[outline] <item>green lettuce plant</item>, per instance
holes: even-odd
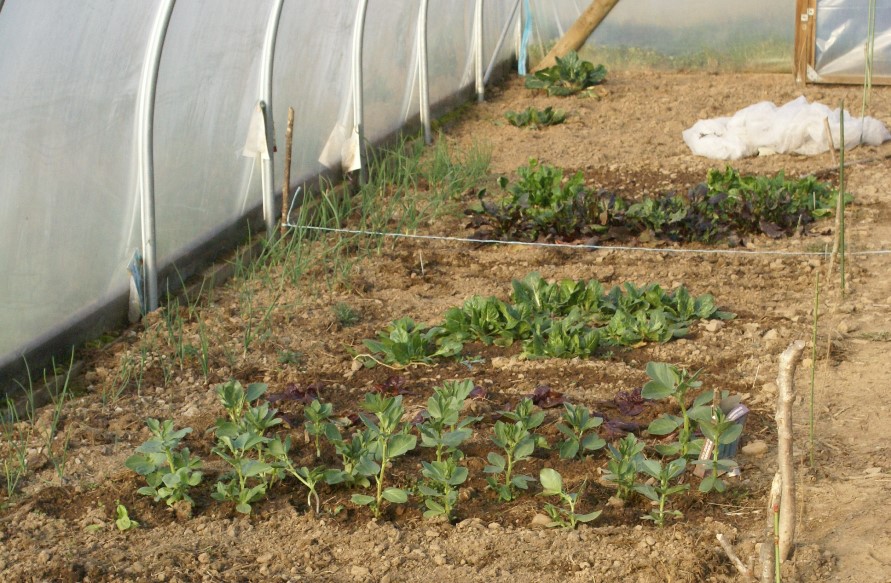
[[[566,96],[578,93],[590,87],[604,82],[607,74],[606,68],[601,64],[595,65],[580,58],[577,52],[570,51],[563,57],[557,57],[555,66],[538,71],[526,77],[525,84],[526,88],[536,90],[546,90],[548,95],[559,96]]]

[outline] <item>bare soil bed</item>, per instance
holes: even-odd
[[[837,280],[823,284],[817,349],[815,470],[808,463],[808,413],[815,274],[827,272],[822,256],[758,254],[762,251],[815,252],[832,245],[833,223],[827,219],[790,238],[746,237],[732,254],[675,253],[387,239],[378,253],[357,260],[347,277],[334,277],[335,265],[317,266],[294,286],[281,276],[281,266],[207,291],[182,310],[185,338],[196,347],[202,334],[210,339],[207,375],[194,352],[175,360],[167,343],[164,316],[156,313],[109,343],[80,350],[83,366],[72,383],[76,396],[62,409],[57,442],[68,439],[63,480],[40,448],[39,434],[53,425],[51,406],[37,412],[28,474],[16,496],[0,501],[0,572],[4,581],[699,581],[740,580],[714,536],[723,532],[743,560],[756,559],[766,523],[766,496],[776,467],[775,384],[778,354],[795,338],[810,342],[796,378],[796,452],[800,509],[794,556],[782,567],[785,581],[891,581],[891,533],[887,358],[891,329],[891,266],[888,255],[850,256],[847,265],[848,292],[842,299]],[[314,386],[341,416],[358,410],[363,394],[398,377],[409,419],[421,410],[434,387],[449,379],[471,379],[486,390],[486,398],[471,402],[469,413],[483,417],[465,451],[470,477],[462,487],[454,524],[423,520],[418,500],[387,506],[381,519],[351,503],[348,489],[321,485],[322,514],[307,509],[305,491],[293,480],[275,486],[248,517],[210,498],[211,486],[225,467],[211,455],[214,421],[224,414],[214,388],[229,379],[268,383],[270,394]],[[669,362],[702,373],[703,388],[739,393],[750,410],[741,445],[764,442],[767,451],[736,457],[742,471],[723,494],[690,491],[675,503],[685,516],[661,529],[639,518],[651,507],[639,497],[622,506],[609,502],[615,490],[602,476],[608,457],[603,449],[575,462],[561,461],[555,450],[539,450],[520,470],[535,477],[543,466],[558,469],[572,490],[587,482],[579,511],[603,510],[601,517],[572,531],[539,527],[545,501],[537,484],[512,503],[499,503],[482,476],[496,414],[544,384],[609,419],[646,425],[668,406],[650,402],[634,417],[619,411],[615,396],[643,386],[647,361]],[[618,72],[591,96],[560,98],[531,94],[514,78],[446,125],[441,137],[457,152],[485,143],[492,149],[490,192],[496,192],[495,176],[511,176],[531,158],[583,173],[589,186],[632,195],[687,189],[723,163],[691,156],[680,133],[700,118],[723,116],[763,99],[783,103],[801,94],[829,105],[860,103],[860,88],[795,86],[790,75]],[[709,293],[737,318],[724,322],[697,321],[684,339],[615,350],[587,359],[520,359],[520,349],[467,344],[462,358],[399,370],[357,367],[349,351],[403,315],[431,325],[472,295],[508,297],[512,282],[533,272],[547,279],[595,279],[607,285],[659,283],[667,291],[684,284],[694,295]],[[145,482],[123,463],[147,437],[146,417],[173,419],[177,427],[192,427],[184,443],[206,463],[191,511],[175,511],[135,492]],[[891,209],[887,189],[891,150],[887,145],[849,151],[849,252],[891,249]],[[811,158],[778,155],[743,160],[733,165],[745,173],[797,176],[814,173],[835,184],[838,175],[828,154]],[[565,124],[535,131],[508,126],[503,114],[530,106],[556,106],[569,112]],[[286,421],[282,430],[294,439],[296,466],[315,464],[302,422],[302,403],[276,402]],[[451,212],[422,228],[431,235],[470,236],[460,209],[476,199],[473,190]],[[419,447],[393,465],[392,480],[411,488],[431,451]],[[891,89],[873,88],[870,114],[891,121]],[[116,504],[124,504],[140,527],[121,533],[114,525]],[[718,248],[629,239],[626,243],[676,251]],[[541,433],[554,445],[560,408],[548,409]],[[336,304],[349,305],[359,316],[355,325],[343,326],[334,313]],[[250,301],[256,335],[245,350],[245,303]],[[137,379],[130,366],[142,355],[150,362]],[[322,462],[333,466],[337,455],[326,445]]]

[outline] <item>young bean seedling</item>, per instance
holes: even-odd
[[[188,448],[178,449],[181,440],[193,430],[188,428],[174,430],[173,420],[159,421],[150,417],[145,422],[152,435],[150,439],[138,447],[135,454],[126,460],[125,465],[138,474],[144,476],[148,485],[140,488],[137,493],[154,497],[155,501],[163,500],[170,506],[181,500],[193,503],[192,498],[188,495],[189,488],[198,485],[202,479],[202,472],[198,471],[202,464],[200,459],[192,457]]]
[[[633,491],[639,466],[643,458],[642,454],[645,444],[638,441],[634,434],[630,434],[618,441],[617,446],[609,444],[608,448],[611,458],[608,463],[607,472],[604,476],[606,480],[616,483],[618,487],[617,496],[622,499],[627,500]]]
[[[589,410],[582,406],[576,406],[569,403],[564,403],[564,410],[562,414],[562,422],[557,424],[557,429],[567,437],[559,445],[560,458],[571,459],[584,455],[585,451],[593,451],[605,447],[605,441],[594,432],[590,432],[601,425],[603,421],[601,417],[592,417]]]
[[[320,511],[320,500],[315,486],[326,478],[326,468],[318,467],[311,469],[305,466],[298,468],[294,466],[288,455],[291,444],[290,437],[286,437],[284,440],[274,439],[267,446],[268,452],[273,460],[273,465],[293,476],[308,489],[307,500],[307,506],[311,508],[314,506],[317,515]]]
[[[535,449],[539,437],[529,431],[541,425],[545,415],[543,411],[532,413],[532,402],[528,398],[520,401],[514,412],[502,411],[502,415],[512,420],[510,424],[500,420],[496,421],[492,441],[504,452],[504,456],[491,451],[487,457],[488,463],[483,472],[494,475],[487,478],[488,486],[495,491],[501,501],[512,501],[516,495],[515,489],[527,490],[529,482],[535,479],[525,475],[514,475],[513,470],[516,463],[528,460]],[[503,483],[497,479],[497,474],[503,474]]]
[[[434,394],[428,400],[423,422],[417,426],[421,436],[421,446],[426,447],[432,447],[436,449],[436,462],[442,462],[444,453],[460,456],[459,446],[472,436],[472,431],[468,426],[480,419],[476,417],[468,417],[460,420],[460,413],[466,399],[474,387],[473,382],[469,380],[453,382],[447,381],[443,386],[434,388]]]
[[[740,437],[743,426],[728,418],[720,407],[713,407],[711,419],[699,419],[699,427],[702,432],[714,445],[711,459],[694,461],[693,463],[711,471],[710,475],[704,478],[700,484],[699,491],[707,493],[714,490],[720,493],[726,491],[726,485],[718,475],[737,466],[734,460],[719,458],[720,446],[733,443]]]
[[[330,439],[337,434],[336,428],[330,420],[333,413],[333,405],[329,403],[322,403],[315,398],[309,405],[304,408],[304,415],[306,419],[306,429],[309,435],[314,437],[314,441],[317,458],[321,457],[320,437],[324,435]]]
[[[698,418],[709,409],[701,401],[707,402],[711,395],[704,392],[689,411],[686,404],[688,391],[699,387],[702,383],[696,379],[701,371],[697,371],[691,375],[686,371],[666,363],[648,362],[646,371],[651,380],[645,384],[641,392],[643,398],[656,400],[670,397],[674,399],[681,413],[681,416],[665,414],[652,421],[648,429],[651,435],[662,436],[678,432],[676,443],[656,445],[656,449],[662,456],[672,456],[677,455],[684,457],[697,455],[702,448],[702,439],[694,439],[691,418]]]
[[[355,494],[351,498],[353,503],[371,507],[375,517],[380,517],[383,499],[395,504],[407,503],[408,495],[406,490],[394,487],[384,488],[387,466],[396,458],[415,448],[417,441],[416,437],[405,432],[407,428],[401,421],[404,411],[401,396],[387,397],[374,393],[367,393],[362,407],[374,417],[360,412],[360,419],[366,427],[367,441],[373,448],[377,470],[375,477],[376,487],[375,496]]]
[[[683,473],[686,467],[686,458],[681,457],[673,460],[664,466],[659,460],[643,459],[639,461],[639,471],[654,479],[655,483],[651,485],[646,483],[634,485],[634,490],[649,499],[658,503],[658,508],[641,517],[646,520],[651,520],[659,527],[663,527],[667,516],[678,518],[683,516],[679,510],[666,510],[665,505],[668,497],[689,489],[689,484],[681,484],[673,485],[669,483]]]
[[[565,528],[574,529],[579,522],[585,523],[594,520],[599,517],[602,511],[596,511],[586,514],[576,514],[575,509],[579,497],[584,491],[584,481],[578,492],[573,493],[564,491],[562,477],[557,471],[550,468],[543,468],[540,472],[539,480],[543,488],[541,495],[546,496],[558,496],[567,508],[561,508],[550,503],[546,504],[545,509],[552,521],[550,526],[557,526]]]
[[[422,462],[422,475],[428,482],[418,484],[418,491],[422,495],[426,509],[422,515],[426,518],[432,518],[441,517],[449,521],[453,519],[454,509],[458,499],[458,487],[465,482],[468,476],[467,468],[457,465],[455,458],[449,458],[444,461]]]

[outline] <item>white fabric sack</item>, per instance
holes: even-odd
[[[761,102],[742,109],[731,117],[701,120],[682,133],[684,141],[695,155],[724,160],[734,160],[762,153],[789,153],[810,156],[828,151],[829,145],[825,122],[828,118],[833,147],[838,148],[840,139],[839,122],[839,109],[831,110],[826,106],[818,103],[810,103],[802,96],[780,107],[768,102]],[[845,112],[845,148],[851,149],[861,144],[875,146],[891,139],[891,133],[882,122],[872,117],[856,118]]]

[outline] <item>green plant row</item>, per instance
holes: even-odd
[[[271,487],[291,476],[307,489],[307,507],[320,512],[319,483],[355,490],[350,499],[355,506],[367,506],[377,518],[386,504],[405,504],[412,495],[420,498],[425,518],[454,519],[461,486],[469,479],[461,446],[473,437],[473,427],[481,418],[461,416],[474,385],[471,380],[448,381],[435,389],[415,423],[403,422],[406,412],[400,396],[366,393],[359,416],[361,427],[344,436],[349,422],[334,417],[332,405],[315,400],[304,408],[307,432],[315,438],[314,459],[322,460],[321,438],[332,447],[337,460],[334,466],[296,467],[290,457],[291,438],[275,431],[282,424],[277,412],[261,399],[266,390],[265,383],[243,386],[235,380],[216,387],[225,414],[215,424],[216,443],[211,451],[230,468],[215,484],[211,495],[215,500],[233,502],[237,511],[250,514],[253,504],[263,499]],[[604,478],[616,484],[618,497],[627,499],[636,493],[659,505],[644,517],[662,527],[667,516],[680,517],[680,512],[666,508],[667,498],[690,488],[680,481],[690,457],[696,457],[701,440],[693,440],[678,416],[666,415],[652,422],[649,432],[656,435],[675,433],[678,439],[669,452],[656,447],[656,452],[675,459],[661,461],[644,457],[645,444],[631,434],[608,447],[609,457]],[[169,505],[193,502],[189,491],[203,481],[202,462],[181,444],[192,428],[175,429],[171,420],[146,420],[152,436],[126,462],[127,467],[145,477],[147,485],[137,491]],[[488,453],[484,471],[489,490],[503,503],[516,499],[536,479],[517,471],[539,449],[551,449],[546,439],[535,432],[545,419],[545,411],[536,410],[531,399],[523,398],[513,410],[501,411],[489,437],[497,449]],[[641,394],[646,398],[676,398],[685,422],[693,418],[703,434],[717,444],[733,443],[739,437],[742,427],[726,419],[719,407],[705,406],[700,396],[689,411],[685,407],[687,390],[700,387],[696,377],[663,362],[647,364],[648,381]],[[603,421],[584,407],[566,403],[557,426],[564,439],[555,445],[561,459],[574,460],[608,445],[595,432]],[[562,505],[545,504],[552,526],[572,527],[596,519],[601,512],[576,513],[584,492],[585,480],[574,493],[565,488],[560,474],[547,466],[538,473],[543,496],[556,497]],[[394,462],[420,445],[433,451],[432,459],[421,461],[420,477],[401,488],[391,484]],[[736,465],[732,460],[718,459],[718,446],[712,458],[694,461],[712,472],[700,482],[700,492],[725,491],[721,474]],[[674,432],[658,430],[674,423]]]
[[[517,170],[518,180],[511,184],[503,176],[499,183],[507,195],[496,201],[487,200],[485,192],[479,192],[480,204],[465,211],[472,217],[471,224],[487,237],[533,240],[543,237],[553,239],[572,240],[600,235],[612,229],[620,228],[633,235],[649,233],[657,239],[712,243],[754,233],[763,233],[773,237],[788,235],[833,212],[837,191],[812,176],[789,180],[782,171],[772,177],[743,175],[728,165],[723,172],[709,169],[705,182],[692,188],[687,193],[668,192],[660,196],[631,200],[606,191],[596,192],[585,187],[583,174],[579,172],[567,178],[559,168],[533,160]]]
[[[467,342],[481,342],[487,345],[509,346],[515,342],[522,342],[524,358],[548,357],[567,358],[592,356],[601,347],[633,346],[649,342],[664,342],[686,335],[690,324],[698,319],[732,319],[734,314],[719,310],[712,295],[704,294],[694,298],[683,285],[670,293],[654,283],[639,287],[629,283],[606,290],[598,281],[564,280],[550,284],[534,272],[521,280],[514,280],[510,303],[494,297],[474,296],[465,301],[463,306],[448,309],[441,324],[426,329],[407,317],[394,321],[374,339],[363,341],[368,353],[355,356],[368,366],[379,364],[397,368],[418,364],[431,364],[438,358],[458,356]]]

